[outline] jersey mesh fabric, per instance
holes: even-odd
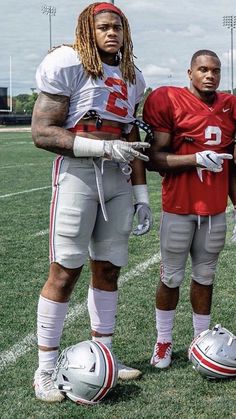
[[[140,101],[143,95],[145,87],[144,79],[141,72],[136,67],[136,84],[125,83],[122,79],[122,75],[119,66],[111,66],[103,63],[104,77],[95,80],[87,76],[82,65],[78,54],[73,48],[66,46],[61,46],[48,54],[41,63],[38,68],[36,74],[36,80],[38,89],[45,92],[53,94],[62,95],[70,97],[69,111],[64,128],[73,128],[89,110],[93,110],[99,113],[102,119],[113,120],[124,124],[124,132],[130,132],[132,126],[128,124],[135,120],[134,115],[135,107]]]
[[[207,149],[220,153],[229,153],[236,122],[236,98],[230,94],[217,93],[216,100],[211,109],[186,88],[170,87],[161,87],[152,92],[147,99],[144,108],[144,120],[151,125],[154,131],[168,132],[172,135],[171,150],[177,155],[183,155],[194,154]],[[178,174],[174,173],[169,173],[164,176],[162,189],[163,209],[167,212],[182,214],[212,215],[224,212],[227,204],[228,190],[228,161],[223,162],[223,172],[215,173],[205,170],[203,174],[203,183],[199,178],[195,169]]]

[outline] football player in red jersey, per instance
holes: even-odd
[[[214,276],[219,255],[224,246],[226,230],[225,212],[228,195],[229,162],[232,157],[233,148],[232,143],[236,125],[236,97],[229,94],[216,92],[220,82],[221,72],[221,63],[216,53],[208,50],[199,50],[192,56],[189,72],[190,88],[174,87],[160,87],[150,93],[144,107],[144,120],[150,124],[154,133],[154,138],[147,153],[150,159],[149,169],[158,171],[163,175],[162,190],[162,205],[163,209],[160,227],[161,259],[161,273],[156,295],[156,316],[157,340],[150,363],[157,368],[166,368],[171,364],[172,346],[172,332],[176,308],[179,300],[179,288],[184,278],[186,261],[190,253],[192,265],[192,276],[190,296],[193,312],[194,336],[209,328]],[[233,181],[230,191],[232,202],[236,204],[236,182]]]
[[[36,146],[59,155],[54,160],[53,179],[53,191],[50,215],[50,268],[48,278],[41,292],[38,307],[37,327],[39,351],[39,366],[36,372],[34,381],[36,397],[47,402],[61,401],[64,396],[53,384],[52,374],[58,355],[58,349],[71,293],[86,261],[89,253],[92,276],[88,296],[88,305],[93,339],[102,342],[111,348],[113,332],[115,325],[118,292],[117,282],[121,267],[126,265],[128,260],[128,239],[131,232],[135,205],[139,226],[133,231],[137,235],[141,235],[149,231],[152,221],[143,161],[149,158],[142,152],[149,144],[140,142],[138,129],[135,125],[135,112],[144,92],[145,84],[142,74],[134,65],[132,44],[128,21],[120,9],[110,3],[93,3],[79,15],[74,46],[63,45],[50,51],[38,68],[36,76],[38,88],[41,92],[35,105],[32,122],[32,135]],[[142,372],[118,363],[118,377],[125,380],[137,378]]]

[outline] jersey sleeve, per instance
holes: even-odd
[[[140,102],[143,97],[145,88],[146,88],[146,84],[143,76],[141,72],[142,71],[137,70],[136,73],[136,105],[140,103]]]
[[[135,105],[138,105],[142,99],[144,94],[144,92],[146,85],[144,78],[141,71],[136,68],[136,77],[135,96]],[[133,127],[133,125],[131,124],[124,124],[124,132],[125,134],[129,134],[131,131]]]
[[[69,47],[62,47],[57,48],[48,54],[41,63],[37,69],[36,74],[36,81],[38,89],[45,92],[52,94],[62,95],[70,97],[72,92],[73,81],[76,76],[76,69],[78,69],[78,58],[76,57],[73,49]]]
[[[147,98],[144,105],[143,113],[143,117],[144,121],[148,123],[152,127],[154,131],[169,132],[173,130],[172,108],[169,96],[168,95],[168,87],[162,87],[156,89],[152,92],[150,94]]]

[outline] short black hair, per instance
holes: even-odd
[[[192,66],[195,62],[198,57],[204,55],[211,56],[217,58],[219,61],[220,63],[220,60],[217,54],[214,52],[210,50],[204,49],[200,50],[199,50],[194,53],[191,59],[190,65],[192,68]]]

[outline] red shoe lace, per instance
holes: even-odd
[[[170,348],[171,350],[171,342],[163,343],[157,342],[156,347],[156,356],[161,359],[166,358],[164,357],[168,355]]]

